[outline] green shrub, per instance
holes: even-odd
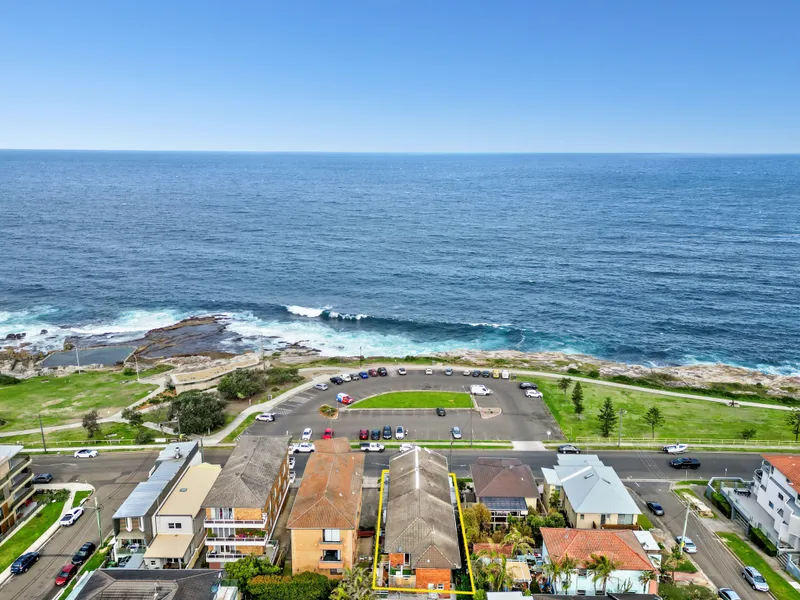
[[[730,504],[725,496],[717,492],[713,492],[711,495],[711,500],[712,504],[720,510],[727,518],[731,518],[732,513],[732,509]]]
[[[134,368],[130,367],[125,367],[122,372],[123,375],[128,376],[132,376],[136,374],[136,372]]]
[[[580,374],[581,372],[580,370],[574,367],[571,367],[567,369],[567,372],[571,374]]]
[[[135,444],[140,445],[149,444],[153,442],[155,438],[154,432],[147,428],[140,428],[137,433],[135,440]]]
[[[266,370],[266,375],[270,386],[279,386],[290,383],[295,383],[303,380],[302,376],[300,376],[296,367],[274,367]]]
[[[0,374],[0,385],[13,385],[17,384],[21,382],[21,380],[15,377],[7,375]]]
[[[224,376],[220,381],[217,387],[219,393],[225,400],[243,400],[249,398],[262,391],[266,388],[266,379],[264,373],[259,370],[252,370],[240,369]]]
[[[592,378],[598,378],[600,375],[600,373],[598,369],[593,369],[589,371],[588,376]]]
[[[777,556],[777,548],[766,536],[759,528],[750,528],[748,535],[749,539],[766,554],[773,557]]]

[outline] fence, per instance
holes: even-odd
[[[776,446],[788,446],[800,448],[800,441],[788,440],[754,440],[715,438],[682,439],[668,438],[636,438],[624,437],[620,440],[622,445],[646,445],[663,446],[678,443],[721,446],[749,446],[757,448]],[[616,436],[608,437],[579,437],[575,438],[575,443],[616,445],[620,442]]]

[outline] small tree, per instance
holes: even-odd
[[[479,528],[483,531],[490,529],[491,523],[491,513],[484,503],[477,503],[470,507],[474,514]]]
[[[142,425],[144,420],[143,415],[138,411],[134,409],[130,408],[125,408],[121,414],[122,418],[128,421],[132,425],[137,427]]]
[[[93,439],[97,433],[99,433],[101,428],[98,422],[98,411],[93,409],[84,415],[82,419],[82,426],[87,432],[88,438]]]
[[[655,406],[648,409],[643,418],[646,424],[648,424],[651,428],[653,439],[655,436],[655,429],[664,423],[664,418],[659,408]]]
[[[557,511],[560,506],[560,489],[555,489],[552,493],[550,497],[549,503],[549,507],[551,511]]]
[[[620,562],[606,555],[600,555],[592,553],[590,556],[591,560],[587,563],[586,567],[593,575],[592,579],[595,583],[599,581],[602,583],[602,595],[605,596],[608,581],[613,573],[620,568],[621,564]]]
[[[571,378],[567,377],[563,377],[559,379],[558,384],[559,389],[564,393],[565,402],[567,398],[567,393],[572,382]]]
[[[376,591],[372,589],[371,575],[364,569],[359,567],[345,568],[343,579],[330,595],[330,600],[375,600],[377,596]]]
[[[656,570],[651,570],[647,571],[642,571],[639,578],[639,582],[643,585],[645,589],[645,593],[647,592],[650,582],[657,580],[658,576]]]
[[[519,529],[512,527],[504,537],[503,543],[511,545],[512,549],[512,555],[527,554],[531,554],[533,551],[534,540],[531,538],[522,534]]]
[[[741,436],[743,440],[750,440],[756,437],[757,432],[756,429],[752,428],[746,428],[741,431]]]
[[[603,437],[609,437],[612,430],[613,430],[617,423],[618,418],[612,402],[611,398],[607,397],[598,416],[601,432]]]
[[[224,410],[226,403],[213,393],[192,390],[183,393],[174,398],[170,405],[168,419],[179,422],[179,428],[182,434],[202,434],[222,427],[225,421]]]
[[[250,555],[232,562],[225,563],[225,567],[226,577],[237,582],[240,589],[244,589],[248,582],[253,578],[260,575],[272,575],[281,573],[281,568],[272,565],[268,562],[254,555]]]
[[[266,389],[266,379],[264,373],[259,370],[240,369],[224,376],[220,381],[217,387],[219,393],[225,400],[243,400],[249,398]]]
[[[147,428],[142,427],[138,429],[135,439],[135,444],[140,445],[144,445],[149,444],[153,442],[155,438],[154,432]]]
[[[796,409],[792,409],[790,413],[787,416],[787,422],[792,432],[795,436],[795,442],[797,442],[800,434],[800,410]]]
[[[562,590],[567,591],[570,587],[572,578],[577,572],[579,564],[577,560],[565,553],[560,562]]]
[[[572,395],[572,400],[576,414],[582,414],[584,410],[583,401],[583,397],[582,388],[579,380],[575,385]]]

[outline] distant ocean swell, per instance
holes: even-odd
[[[712,362],[736,363],[721,357],[702,357],[689,352],[652,352],[633,346],[607,347],[592,341],[516,327],[510,324],[478,323],[426,323],[342,312],[329,307],[315,308],[296,305],[268,305],[257,310],[249,309],[226,312],[205,310],[132,310],[107,318],[94,318],[49,306],[22,311],[0,311],[0,345],[24,345],[46,351],[62,348],[65,338],[74,337],[96,343],[122,343],[136,339],[149,330],[170,325],[188,317],[209,314],[218,315],[235,337],[222,341],[217,349],[241,352],[263,346],[268,349],[276,349],[287,343],[298,343],[318,349],[326,356],[370,355],[399,357],[464,349],[484,350],[557,351],[569,354],[587,354],[613,360],[651,365],[700,364]],[[739,365],[781,375],[800,375],[800,364],[776,364]],[[5,340],[6,335],[25,333],[23,340]]]

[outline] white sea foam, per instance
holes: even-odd
[[[324,308],[321,309],[311,308],[295,305],[289,305],[285,307],[287,311],[293,314],[300,316],[311,318],[316,318],[321,316],[326,309]]]

